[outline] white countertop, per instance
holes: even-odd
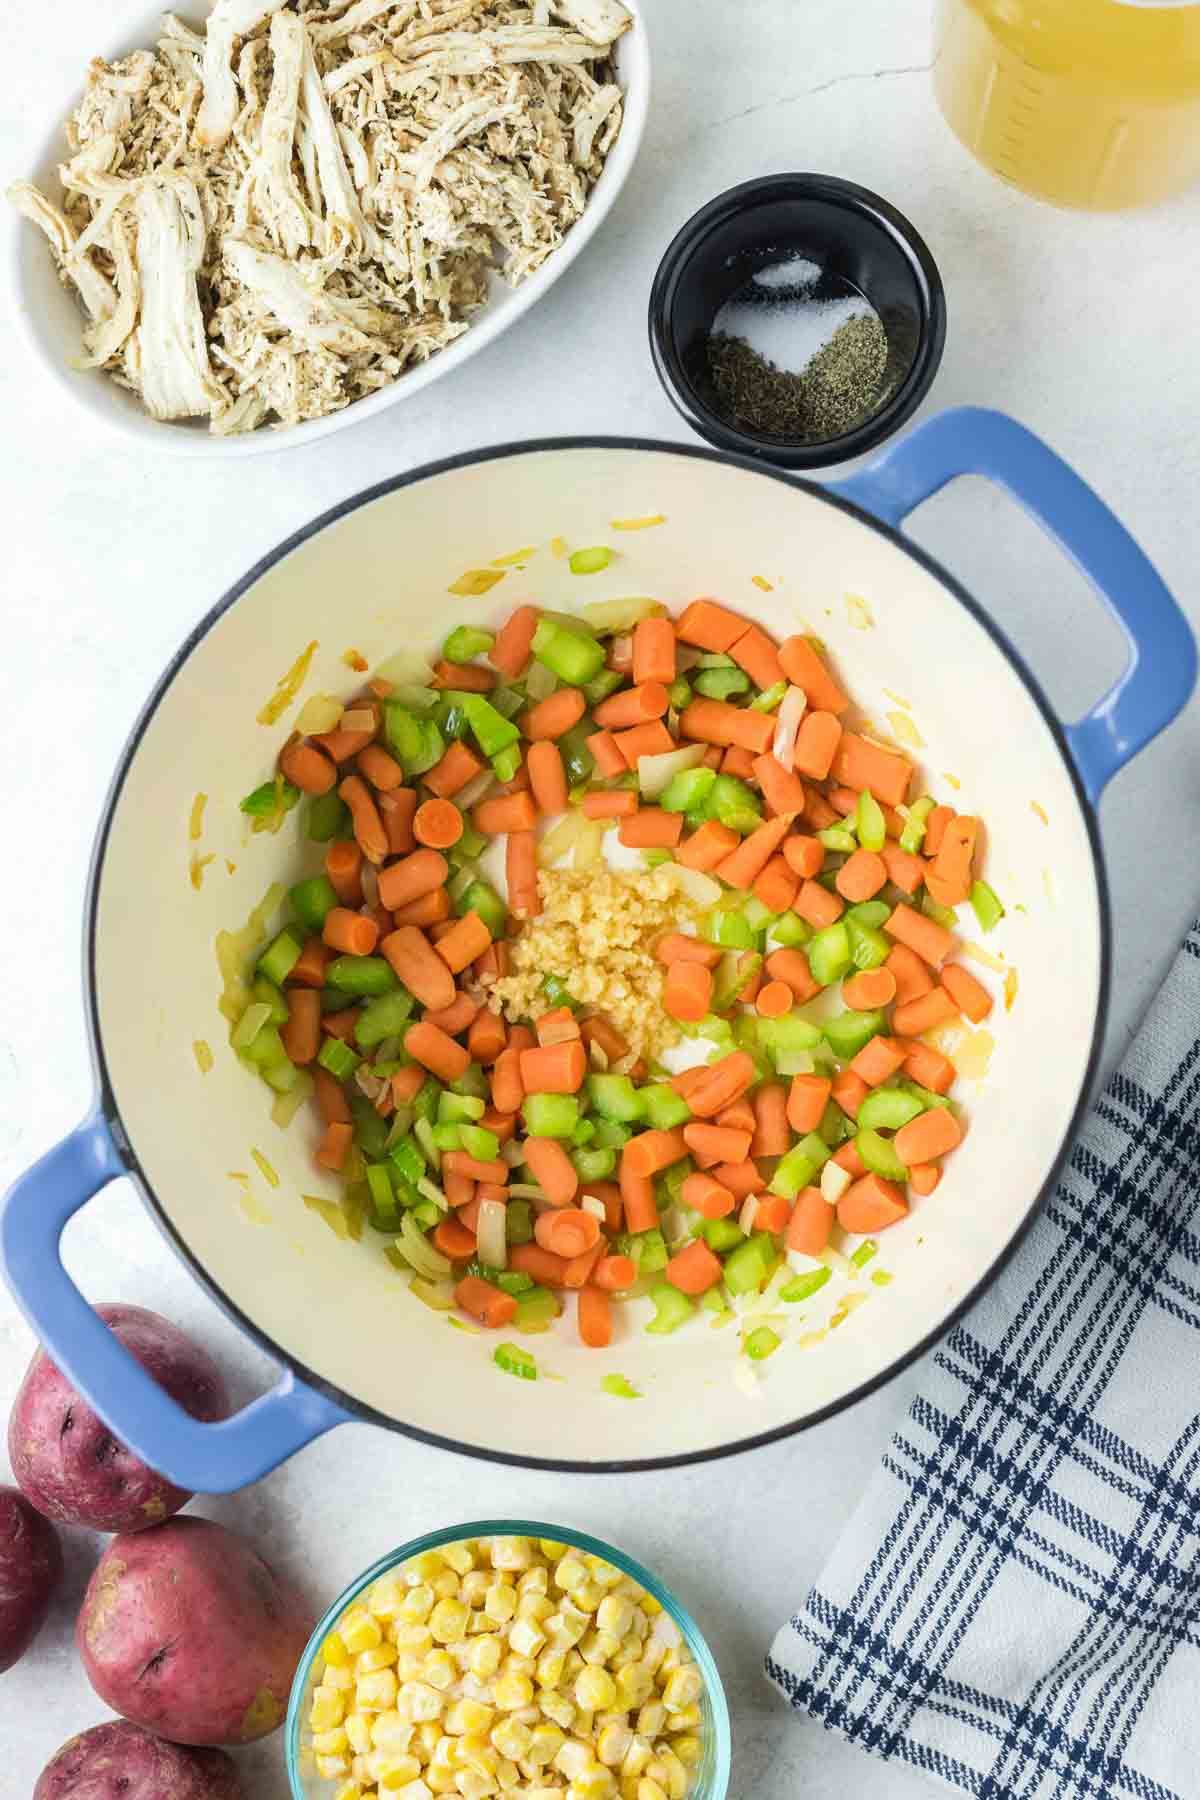
[[[1011,194],[973,164],[944,127],[932,100],[927,0],[643,0],[655,41],[658,87],[642,159],[606,227],[550,295],[496,347],[407,406],[307,450],[223,466],[149,459],[100,434],[32,364],[10,328],[0,349],[5,574],[0,741],[10,853],[0,916],[0,1186],[77,1121],[91,1093],[79,994],[80,906],[92,834],[115,758],[144,695],[185,633],[256,559],[324,508],[401,469],[484,443],[586,430],[679,439],[687,435],[654,378],[645,340],[644,301],[661,249],[692,209],[729,184],[764,172],[804,168],[847,176],[891,197],[926,236],[946,278],[950,316],[946,357],[926,410],[969,401],[1004,407],[1045,436],[1117,509],[1200,626],[1196,388],[1199,352],[1180,275],[1200,265],[1200,211],[1195,198],[1149,214],[1110,219],[1061,215]],[[730,1693],[736,1732],[734,1800],[859,1796],[906,1800],[931,1791],[921,1776],[884,1766],[789,1713],[760,1674],[769,1637],[805,1592],[919,1379],[918,1370],[840,1420],[748,1459],[618,1482],[489,1468],[362,1426],[334,1433],[252,1491],[198,1509],[241,1528],[307,1583],[320,1604],[385,1547],[448,1519],[491,1511],[570,1521],[623,1544],[680,1589],[710,1637]],[[1118,638],[1078,575],[1001,496],[966,481],[922,510],[913,534],[964,579],[1015,638],[1065,713],[1080,712],[1118,667]],[[1197,903],[1194,845],[1200,820],[1200,731],[1196,707],[1116,782],[1102,809],[1117,929],[1109,1062],[1119,1055]],[[169,1315],[214,1348],[243,1394],[268,1373],[176,1263],[125,1181],[90,1206],[68,1235],[68,1262],[91,1298],[139,1301]],[[72,1617],[96,1551],[84,1534],[68,1534],[69,1579],[35,1652],[0,1682],[5,1792],[24,1794],[62,1739],[106,1716],[73,1658]],[[18,177],[106,29],[86,0],[60,0],[56,8],[13,8],[4,23],[14,80],[0,122],[0,177]],[[10,1300],[0,1294],[0,1410],[15,1390],[33,1343]],[[242,1756],[253,1800],[286,1800],[279,1737]]]

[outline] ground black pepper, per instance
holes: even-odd
[[[729,423],[753,433],[816,443],[845,434],[869,414],[882,388],[888,353],[887,335],[877,315],[869,311],[846,319],[799,373],[782,370],[750,346],[745,339],[721,333],[709,337],[707,349],[709,372],[720,411]]]

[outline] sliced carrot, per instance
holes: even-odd
[[[355,840],[336,840],[328,845],[325,855],[325,872],[341,904],[356,910],[363,902],[362,870],[363,853]]]
[[[905,1073],[913,1080],[937,1094],[946,1094],[953,1084],[957,1072],[952,1061],[934,1047],[918,1041],[908,1042],[904,1066]]]
[[[587,1072],[588,1058],[581,1039],[521,1051],[521,1079],[526,1093],[572,1094],[578,1091]]]
[[[893,1016],[893,1029],[904,1037],[916,1037],[940,1024],[958,1016],[958,1007],[945,987],[935,987],[927,994],[895,1008]]]
[[[752,624],[730,647],[728,653],[737,665],[747,672],[758,688],[765,690],[775,686],[786,679],[775,642],[759,627]]]
[[[609,731],[621,731],[660,719],[666,714],[669,706],[668,688],[660,682],[648,681],[613,694],[593,709],[593,716],[597,725]]]
[[[509,1173],[508,1165],[500,1158],[485,1160],[474,1158],[463,1150],[444,1152],[442,1160],[443,1173],[463,1175],[475,1181],[503,1186],[507,1181]]]
[[[803,719],[798,730],[793,754],[795,768],[812,779],[824,779],[828,774],[838,750],[843,735],[841,723],[832,712],[820,710],[809,712]]]
[[[483,985],[487,985],[508,975],[511,971],[511,961],[508,944],[503,942],[498,945],[494,943],[476,960],[473,966],[473,974]]]
[[[336,763],[341,763],[357,755],[372,742],[378,730],[379,709],[373,702],[354,702],[351,711],[369,713],[372,719],[372,727],[350,729],[340,726],[329,732],[314,735],[311,741]]]
[[[741,1163],[719,1165],[708,1173],[737,1200],[743,1200],[752,1193],[760,1192],[764,1185],[763,1178],[754,1161],[749,1159]]]
[[[823,866],[825,851],[819,839],[810,835],[794,834],[783,840],[782,853],[789,866],[800,879],[812,878],[819,874]]]
[[[360,776],[352,775],[342,780],[337,788],[339,796],[350,810],[355,837],[368,861],[375,865],[382,864],[389,851],[387,834],[375,800],[370,790]]]
[[[474,1257],[476,1250],[476,1235],[456,1216],[442,1219],[433,1231],[431,1240],[435,1249],[452,1261],[464,1261]],[[478,1277],[466,1277],[456,1288],[457,1303],[485,1323],[499,1324],[508,1320],[487,1318],[486,1310],[493,1304],[489,1296],[494,1295],[500,1300],[508,1299],[512,1301],[512,1309],[507,1318],[515,1317],[516,1303],[514,1298],[503,1293]]]
[[[599,791],[595,790],[584,795],[581,806],[584,816],[593,819],[630,817],[638,811],[638,795],[632,790]]]
[[[314,745],[296,741],[287,746],[281,754],[279,761],[280,772],[284,778],[306,794],[321,795],[330,792],[337,779],[337,769],[328,757]]]
[[[704,1018],[710,1009],[714,979],[712,971],[700,963],[679,961],[669,965],[663,991],[663,1007],[672,1017],[694,1023]]]
[[[614,734],[613,741],[629,770],[636,770],[638,762],[643,756],[669,753],[678,747],[662,719],[657,719]]]
[[[412,788],[401,788],[379,796],[378,805],[387,838],[389,855],[405,855],[413,850],[415,841],[412,834],[412,821],[415,814],[417,795]]]
[[[455,1296],[458,1305],[487,1328],[494,1329],[509,1324],[516,1315],[517,1299],[478,1276],[467,1276],[456,1285]]]
[[[850,1139],[842,1144],[832,1157],[832,1161],[856,1179],[864,1176],[867,1172],[866,1167],[859,1155],[854,1139]]]
[[[789,682],[803,690],[810,707],[839,715],[849,707],[849,700],[830,672],[823,659],[808,638],[798,635],[787,638],[779,647],[779,659]]]
[[[675,623],[675,632],[679,640],[713,653],[726,653],[748,627],[745,619],[709,598],[701,598],[689,604]]]
[[[845,909],[845,903],[839,895],[831,892],[815,880],[809,879],[802,882],[793,909],[804,920],[819,930],[836,922]]]
[[[858,803],[858,794],[852,789],[834,784],[826,790],[829,801],[843,817],[847,817],[856,811]]]
[[[519,1119],[516,1113],[501,1114],[492,1106],[488,1106],[478,1122],[483,1128],[492,1132],[501,1144],[508,1142],[515,1136]]]
[[[979,819],[966,815],[956,815],[946,826],[932,869],[926,872],[926,885],[940,904],[954,906],[968,899],[972,876],[972,865],[979,828]]]
[[[288,978],[289,986],[294,984],[318,988],[326,986],[326,968],[331,959],[329,951],[319,937],[313,936],[306,939],[300,959],[294,964]]]
[[[439,762],[421,777],[425,785],[439,798],[450,799],[484,770],[485,763],[469,746],[460,740],[452,742]]]
[[[772,855],[753,885],[753,892],[756,898],[773,913],[780,914],[791,909],[799,889],[799,879],[782,854]]]
[[[342,1170],[353,1141],[353,1126],[336,1120],[327,1124],[324,1134],[314,1154],[315,1162],[322,1167],[337,1171]]]
[[[359,770],[379,792],[390,792],[404,785],[405,775],[403,767],[392,755],[377,744],[371,744],[358,754],[357,765]]]
[[[297,988],[289,992],[288,1001],[289,1017],[280,1028],[280,1036],[289,1059],[292,1063],[303,1066],[313,1062],[320,1048],[321,1028],[321,1014],[320,995],[315,989]]]
[[[946,829],[955,816],[954,809],[945,805],[938,805],[932,810],[927,819],[923,848],[926,857],[935,859],[940,850]]]
[[[737,708],[724,701],[708,699],[693,699],[680,715],[680,733],[686,739],[718,745],[722,748],[737,745],[757,755],[763,754],[774,740],[775,722],[772,716]]]
[[[509,1246],[508,1257],[509,1266],[516,1272],[528,1274],[540,1285],[551,1287],[561,1287],[565,1285],[564,1278],[566,1267],[565,1259],[545,1250],[536,1242]]]
[[[786,1088],[780,1083],[771,1082],[760,1085],[755,1092],[753,1105],[754,1130],[749,1149],[751,1157],[772,1157],[785,1154],[790,1147],[791,1141],[788,1117],[788,1096]],[[730,1158],[736,1162],[744,1159]]]
[[[527,919],[535,916],[542,910],[538,882],[537,855],[537,839],[532,829],[509,832],[506,845],[506,877],[509,905],[514,916]]]
[[[768,809],[773,814],[799,816],[805,809],[805,785],[794,772],[784,769],[772,754],[765,753],[754,757],[752,766],[753,774],[758,782]]]
[[[789,831],[790,821],[786,818],[776,818],[767,821],[751,833],[719,864],[714,872],[718,878],[733,887],[749,891]]]
[[[531,744],[526,760],[532,794],[538,810],[544,815],[552,816],[564,811],[568,805],[569,790],[561,754],[554,742],[542,741]]]
[[[884,925],[885,932],[914,951],[932,967],[939,968],[955,947],[955,939],[951,933],[935,921],[907,906],[898,904]]]
[[[585,697],[580,689],[575,687],[565,687],[559,689],[526,710],[521,716],[520,725],[525,736],[533,742],[557,740],[567,733],[583,716],[586,706]]]
[[[926,963],[907,945],[897,942],[892,948],[884,965],[894,976],[896,983],[895,1001],[901,1005],[930,991],[934,984]]]
[[[694,1121],[683,1127],[683,1139],[700,1169],[708,1169],[724,1162],[740,1162],[749,1155],[752,1138],[752,1132],[699,1121]]]
[[[722,1279],[723,1269],[720,1261],[703,1238],[695,1238],[669,1260],[664,1271],[666,1280],[682,1292],[695,1296],[702,1294]]]
[[[634,1234],[657,1227],[659,1218],[652,1177],[635,1172],[623,1152],[618,1170],[620,1190],[624,1209],[626,1230]]]
[[[397,1106],[404,1105],[412,1101],[424,1085],[426,1078],[425,1071],[418,1065],[411,1065],[398,1071],[390,1078],[393,1098]]]
[[[659,808],[643,806],[634,814],[623,820],[618,832],[619,841],[627,847],[649,849],[673,849],[679,842],[683,832],[684,820],[681,814],[667,812]]]
[[[634,1175],[649,1177],[667,1168],[687,1155],[687,1144],[682,1132],[675,1130],[650,1130],[640,1133],[625,1144],[622,1151],[621,1167],[627,1166]]]
[[[462,814],[452,801],[435,797],[423,803],[416,811],[413,822],[413,834],[420,844],[440,851],[451,847],[461,838],[464,828]]]
[[[460,992],[449,1006],[444,1009],[424,1012],[424,1022],[434,1025],[449,1035],[456,1036],[468,1030],[479,1013],[479,1007],[469,995]]]
[[[754,1212],[754,1229],[776,1233],[782,1232],[787,1225],[792,1208],[791,1202],[781,1196],[765,1193],[756,1197]]]
[[[490,930],[477,913],[471,910],[455,922],[448,932],[437,940],[436,951],[453,974],[460,974],[491,944],[492,936]]]
[[[667,617],[648,617],[636,622],[632,636],[632,670],[634,682],[639,686],[650,681],[668,686],[676,679],[676,637],[674,623]]]
[[[462,1078],[470,1064],[470,1053],[439,1027],[430,1023],[427,1018],[409,1027],[404,1037],[404,1047],[408,1055],[428,1069],[440,1080],[447,1082]]]
[[[716,1124],[725,1128],[753,1134],[757,1128],[757,1119],[756,1108],[748,1096],[744,1095],[726,1107],[717,1115]]]
[[[963,1131],[958,1119],[948,1108],[936,1107],[923,1112],[896,1132],[893,1145],[896,1155],[908,1166],[931,1162],[952,1150],[962,1141]]]
[[[753,1059],[746,1051],[735,1051],[705,1069],[702,1078],[688,1094],[688,1102],[696,1116],[706,1118],[715,1116],[747,1090],[757,1078],[757,1070]]]
[[[590,1211],[567,1206],[557,1210],[541,1212],[536,1219],[534,1229],[536,1242],[543,1248],[569,1261],[585,1254],[598,1243],[600,1236],[600,1223]]]
[[[668,965],[676,961],[695,962],[712,969],[720,962],[724,953],[719,946],[710,945],[698,939],[676,932],[672,932],[659,939],[655,947],[655,957],[661,962]]]
[[[748,781],[752,778],[756,759],[749,751],[739,746],[734,745],[725,750],[721,759],[721,771]]]
[[[960,1011],[973,1023],[979,1023],[989,1015],[993,1007],[993,999],[987,989],[968,971],[959,964],[946,963],[941,972],[942,982]]]
[[[851,854],[836,876],[835,884],[839,893],[852,905],[869,900],[887,884],[887,872],[883,857],[868,849],[860,848]]]
[[[593,1043],[598,1045],[610,1064],[628,1054],[629,1047],[625,1040],[609,1021],[598,1015],[581,1022],[580,1032],[585,1046],[590,1050]]]
[[[351,1006],[336,1012],[326,1012],[321,1017],[321,1028],[324,1033],[337,1038],[344,1042],[353,1042],[361,1008]]]
[[[891,1003],[896,993],[896,983],[894,975],[885,966],[863,971],[843,983],[842,996],[845,1005],[852,1010],[869,1011],[880,1009]]]
[[[849,1064],[849,1069],[870,1087],[877,1087],[897,1072],[903,1064],[907,1048],[893,1039],[876,1035],[856,1055]]]
[[[793,1008],[794,998],[791,988],[781,980],[774,980],[760,986],[755,999],[755,1007],[760,1016],[767,1018],[780,1018]]]
[[[632,1288],[636,1282],[638,1274],[637,1266],[633,1259],[625,1255],[612,1254],[601,1257],[594,1267],[591,1285],[607,1292],[619,1292]]]
[[[594,1282],[583,1287],[579,1292],[577,1304],[577,1322],[580,1339],[585,1346],[593,1348],[605,1348],[610,1344],[612,1337],[612,1311],[608,1292]]]
[[[928,1196],[937,1188],[942,1176],[942,1169],[935,1163],[913,1165],[909,1169],[909,1185],[915,1194],[922,1197]]]
[[[910,897],[916,893],[924,881],[925,865],[920,857],[903,851],[898,844],[888,841],[881,852],[889,880]]]
[[[867,1174],[854,1183],[843,1195],[837,1206],[838,1222],[844,1230],[853,1235],[872,1234],[896,1223],[907,1215],[908,1207],[901,1191],[895,1184],[875,1174]]]
[[[595,761],[598,774],[604,779],[611,779],[626,773],[627,767],[625,760],[612,734],[607,731],[602,730],[589,735],[585,742]]]
[[[709,873],[737,847],[739,840],[736,832],[715,820],[704,822],[688,839],[679,845],[674,859],[683,866]]]
[[[846,1115],[852,1119],[856,1119],[860,1105],[869,1091],[867,1083],[850,1069],[846,1068],[839,1072],[832,1080],[831,1097]]]
[[[622,633],[613,637],[610,642],[606,665],[610,670],[632,677],[633,661],[633,638],[631,633]]]
[[[515,1113],[520,1107],[525,1096],[524,1086],[520,1076],[520,1050],[512,1046],[510,1041],[510,1046],[501,1052],[493,1065],[491,1079],[492,1101],[497,1110],[502,1113]]]
[[[714,772],[721,769],[724,752],[719,746],[713,745],[705,750],[700,766],[711,768]]]
[[[374,951],[379,937],[379,929],[375,922],[362,914],[343,907],[334,907],[327,913],[322,932],[324,943],[337,952],[357,956],[368,956]]]
[[[444,856],[434,849],[422,848],[383,869],[379,878],[379,895],[382,905],[393,911],[442,887],[449,877],[449,866]]]
[[[383,939],[379,947],[400,981],[422,1005],[433,1010],[440,1010],[453,1002],[456,990],[453,976],[420,930],[405,924]]]
[[[835,1218],[835,1207],[824,1198],[819,1188],[809,1187],[803,1188],[797,1198],[787,1226],[786,1241],[788,1249],[816,1258],[827,1248]]]
[[[475,1201],[477,1184],[467,1176],[442,1170],[441,1175],[441,1184],[449,1205],[456,1211],[471,1205]]]
[[[422,895],[417,899],[395,909],[393,916],[395,924],[434,928],[450,919],[452,908],[446,888],[439,888]]]
[[[831,768],[835,779],[856,791],[867,789],[877,800],[894,807],[904,803],[913,772],[912,765],[907,758],[877,746],[858,734],[844,731]]]
[[[814,830],[818,831],[839,823],[839,816],[821,791],[811,786],[807,786],[804,822]]]
[[[530,659],[532,640],[539,621],[539,612],[532,606],[524,605],[515,609],[498,633],[487,657],[495,669],[513,682],[522,675]]]
[[[706,1083],[710,1074],[710,1069],[704,1065],[694,1065],[683,1070],[670,1078],[669,1084],[680,1097],[686,1099],[699,1087]]]
[[[787,1099],[786,1117],[792,1131],[802,1136],[817,1130],[833,1092],[834,1085],[832,1079],[812,1074],[798,1074],[793,1077]]]
[[[536,825],[537,811],[531,794],[525,790],[481,801],[472,812],[472,822],[477,830],[488,836],[532,830]]]

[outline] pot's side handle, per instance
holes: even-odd
[[[980,474],[998,483],[1032,515],[1083,571],[1120,624],[1130,653],[1122,676],[1082,719],[1066,728],[1067,741],[1089,797],[1095,804],[1109,779],[1176,716],[1192,693],[1198,662],[1193,634],[1182,611],[1138,545],[1096,493],[1044,442],[1008,416],[978,407],[944,411],[894,442],[873,463],[829,488],[896,527],[922,502],[960,474]]]
[[[286,1372],[275,1387],[227,1420],[205,1424],[191,1417],[146,1373],[80,1293],[61,1262],[60,1236],[72,1216],[109,1182],[127,1172],[105,1119],[98,1109],[16,1181],[0,1205],[0,1264],[18,1304],[49,1355],[122,1443],[178,1486],[209,1493],[226,1493],[255,1481],[312,1440],[351,1416]]]

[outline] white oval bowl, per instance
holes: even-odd
[[[1093,1061],[1105,986],[1107,919],[1094,825],[1052,714],[1001,639],[939,569],[888,530],[806,484],[696,450],[589,440],[492,450],[389,483],[328,514],[259,565],[185,645],[144,715],[118,774],[98,850],[89,909],[90,1018],[106,1104],[157,1215],[190,1265],[270,1352],[379,1422],[482,1455],[595,1468],[719,1454],[810,1423],[878,1383],[936,1335],[998,1266],[1032,1214],[1078,1117]],[[603,1355],[580,1346],[571,1323],[525,1342],[551,1379],[519,1383],[492,1366],[496,1335],[459,1332],[410,1297],[373,1242],[341,1242],[299,1196],[339,1191],[313,1164],[314,1127],[306,1117],[282,1133],[269,1120],[270,1096],[229,1050],[213,950],[216,932],[241,924],[274,879],[293,883],[314,861],[296,831],[250,836],[237,801],[268,774],[300,699],[268,730],[254,716],[308,640],[319,640],[303,693],[348,690],[344,651],[353,646],[373,665],[397,650],[433,650],[454,621],[497,623],[525,599],[558,609],[629,594],[656,594],[676,610],[696,594],[714,593],[780,637],[805,628],[820,632],[857,702],[878,721],[904,695],[928,747],[914,753],[934,792],[980,813],[987,828],[986,870],[1010,908],[987,943],[1020,971],[1018,1000],[988,1021],[997,1043],[983,1085],[961,1084],[970,1129],[937,1190],[886,1234],[862,1286],[870,1301],[809,1349],[788,1341],[748,1391],[736,1326],[714,1331],[702,1317],[671,1338],[644,1335],[645,1302],[619,1309],[613,1347]],[[462,572],[531,544],[538,555],[481,599],[455,599],[446,590]],[[574,545],[613,542],[621,554],[603,574],[580,580],[547,547],[558,533]],[[209,795],[201,851],[216,856],[198,893],[188,885],[185,825],[196,792]],[[636,1404],[603,1393],[600,1377],[619,1371],[646,1397]],[[869,603],[875,628],[858,630],[843,600],[848,590]],[[657,528],[614,535],[608,522],[663,513]],[[253,1146],[279,1171],[278,1191],[254,1173]],[[216,1067],[200,1075],[192,1041],[212,1043]],[[250,1215],[240,1205],[236,1169],[255,1179]],[[882,1266],[895,1276],[886,1289],[868,1280]],[[794,1309],[823,1325],[819,1305]]]
[[[458,367],[497,338],[541,298],[589,243],[612,207],[634,164],[645,128],[651,89],[650,51],[638,0],[625,0],[636,22],[617,42],[613,58],[624,98],[623,124],[582,215],[562,244],[530,278],[514,288],[493,277],[491,295],[460,339],[379,391],[323,418],[288,427],[267,427],[232,437],[214,436],[202,420],[157,421],[147,413],[139,398],[99,369],[76,371],[70,363],[81,354],[84,316],[73,289],[63,285],[43,234],[4,203],[10,290],[16,296],[16,311],[39,362],[67,393],[105,426],[150,451],[195,458],[247,457],[306,445],[387,410]],[[65,97],[29,178],[55,200],[62,194],[57,170],[68,153],[63,125],[80,98],[77,92]],[[162,7],[141,14],[104,53],[109,62],[158,41]]]

